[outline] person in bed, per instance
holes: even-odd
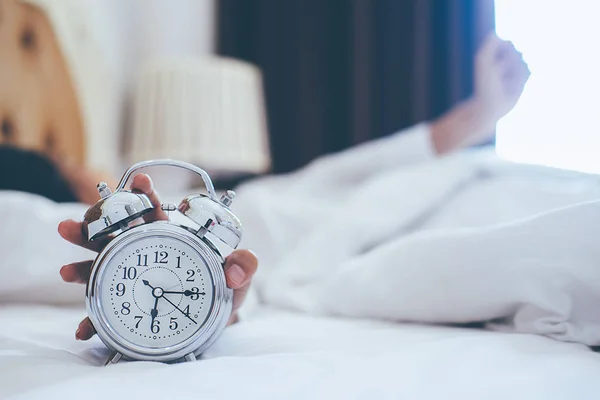
[[[320,190],[328,186],[328,182],[320,182],[313,172],[318,168],[320,174],[325,170],[332,173],[322,174],[324,180],[339,176],[334,170],[340,169],[349,176],[372,175],[389,167],[390,160],[401,158],[404,164],[410,164],[411,159],[418,160],[423,153],[432,153],[439,156],[488,141],[492,138],[496,122],[512,109],[520,97],[530,74],[529,70],[521,55],[511,43],[491,35],[478,52],[475,61],[475,87],[474,94],[438,119],[427,124],[427,130],[414,127],[386,138],[376,140],[339,153],[320,158],[301,170],[289,175],[290,179],[298,182],[310,175],[311,185],[295,185],[308,192],[317,186]],[[0,171],[7,171],[18,162],[22,164],[21,178],[15,179],[5,173],[0,173],[0,189],[22,190],[40,194],[57,201],[79,201],[90,204],[97,200],[96,184],[100,179],[91,172],[62,165],[57,160],[53,163],[33,153],[6,147],[0,149]],[[225,267],[228,285],[235,290],[234,309],[238,310],[243,303],[258,265],[257,257],[249,250],[237,250],[227,259]],[[64,239],[76,245],[96,251],[102,250],[97,244],[87,242],[84,223],[66,219],[57,229]],[[60,271],[63,281],[81,284],[86,283],[89,277],[91,261],[64,265]],[[155,205],[160,205],[160,200],[148,175],[137,175],[130,186],[133,190],[147,194]],[[88,318],[81,322],[76,332],[77,339],[87,340],[96,333]],[[151,218],[162,219],[168,218],[159,206]],[[249,238],[248,242],[264,249],[261,238]],[[245,222],[244,209],[256,210],[248,198],[249,206],[243,207],[241,217]],[[230,322],[238,320],[235,311]],[[374,159],[369,163],[360,162],[366,159]],[[357,175],[353,168],[362,168]],[[24,180],[28,183],[24,186],[19,183]]]

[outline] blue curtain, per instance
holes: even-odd
[[[264,74],[266,97],[274,172],[285,172],[298,168],[320,155],[340,150],[368,140],[390,134],[403,128],[438,116],[472,92],[473,56],[483,37],[493,29],[493,0],[219,0],[218,5],[218,52],[223,55],[243,59],[259,66]]]

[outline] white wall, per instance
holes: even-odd
[[[166,56],[200,56],[214,53],[215,29],[215,0],[87,0],[93,3],[109,22],[113,29],[104,40],[111,41],[105,47],[111,49],[115,67],[125,83],[128,83],[142,64],[149,59]]]
[[[104,68],[108,68],[114,80],[111,85],[106,84],[107,90],[114,88],[112,107],[114,116],[113,133],[106,132],[101,139],[105,154],[122,155],[127,143],[130,124],[128,112],[131,108],[129,102],[137,73],[142,65],[147,61],[154,58],[176,56],[206,56],[214,53],[215,43],[215,0],[69,0],[78,3],[84,7],[95,38],[99,43]],[[114,171],[121,171],[125,165],[116,165]]]
[[[600,136],[598,126],[598,118],[600,83],[600,56],[597,43],[600,32],[600,25],[597,20],[600,10],[600,2],[590,0],[549,1],[545,0],[495,0],[497,33],[502,37],[513,41],[522,52],[533,73],[518,106],[497,125],[497,149],[500,156],[516,161],[600,174]]]

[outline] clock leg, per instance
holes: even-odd
[[[114,351],[109,357],[105,364],[105,366],[109,365],[110,364],[114,364],[118,363],[121,358],[122,358],[122,354],[116,351]]]
[[[185,356],[185,360],[189,362],[196,361],[196,355],[195,357],[194,353],[190,353]]]

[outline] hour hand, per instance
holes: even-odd
[[[142,280],[143,284],[151,288],[152,289],[153,289],[155,288],[151,285],[150,284],[148,281],[149,280]]]
[[[158,313],[157,306],[159,298],[160,297],[155,297],[155,300],[153,309],[150,310],[151,320],[151,330],[153,325],[155,318],[156,318]]]

